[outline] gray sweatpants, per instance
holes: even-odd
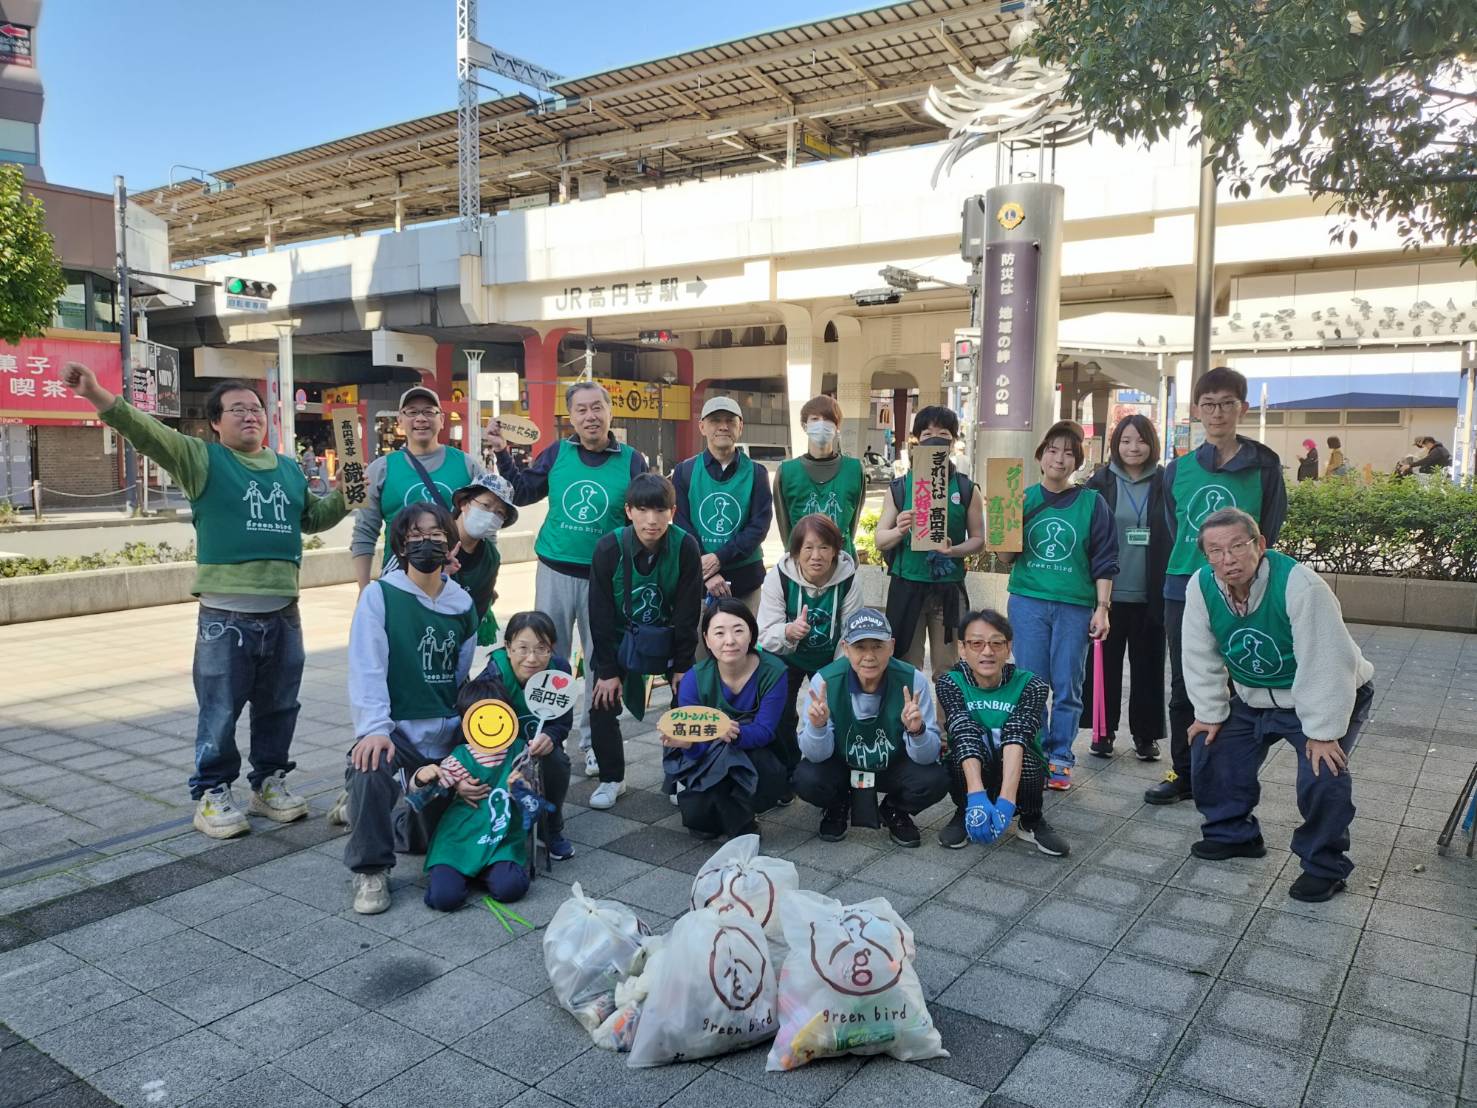
[[[585,693],[582,705],[576,713],[571,732],[581,750],[590,749],[589,713],[594,684],[592,637],[588,605],[589,579],[575,577],[556,571],[540,560],[537,566],[535,607],[553,620],[556,632],[556,652],[573,663],[573,630],[578,623],[585,670],[584,679]]]

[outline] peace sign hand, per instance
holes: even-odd
[[[918,735],[924,731],[924,720],[918,700],[910,687],[904,687],[903,692],[904,705],[901,715],[901,721],[906,731],[912,735]]]
[[[810,700],[807,709],[808,719],[812,727],[818,731],[823,731],[830,721],[829,708],[826,695],[825,679],[818,679],[818,686],[813,686],[809,691]]]

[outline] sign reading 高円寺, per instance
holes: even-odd
[[[1024,484],[1024,464],[1021,458],[989,458],[986,464],[986,479],[985,483],[987,550],[1018,554],[1023,548]]]
[[[943,549],[948,543],[947,529],[949,504],[949,463],[950,447],[943,445],[920,445],[913,446],[908,479],[912,493],[913,517],[910,539],[912,551],[934,551]]]
[[[359,435],[359,418],[357,406],[332,406],[327,409],[335,436],[338,479],[347,505],[352,510],[368,505],[368,496],[366,467]]]

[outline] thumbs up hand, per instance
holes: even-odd
[[[786,624],[785,631],[786,640],[791,643],[798,643],[808,636],[810,632],[810,625],[808,621],[808,606],[802,606],[798,616],[795,620]]]
[[[807,709],[808,720],[814,729],[820,731],[824,730],[830,720],[829,710],[824,679],[818,679],[818,686],[813,686],[809,691],[809,703]]]
[[[901,715],[901,721],[906,731],[911,735],[919,735],[924,729],[924,720],[918,700],[911,688],[905,687],[903,691],[903,707]]]

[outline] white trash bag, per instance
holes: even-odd
[[[740,909],[761,924],[770,940],[779,940],[783,935],[779,907],[781,892],[799,890],[799,878],[794,864],[786,860],[759,855],[760,839],[756,833],[733,838],[713,854],[694,879],[690,901],[693,910],[709,906],[722,913]]]
[[[777,1027],[775,972],[762,926],[745,914],[702,909],[687,913],[675,923],[642,1009],[628,1060],[630,1067],[646,1067],[713,1056],[746,1048],[771,1038]]]
[[[571,897],[560,906],[545,931],[543,948],[546,970],[557,1000],[589,1031],[593,1032],[616,1010],[615,989],[619,983],[640,970],[644,953],[643,940],[650,935],[650,929],[628,908],[616,902],[586,898],[578,882],[572,886]]]
[[[615,1009],[592,1034],[595,1045],[600,1048],[617,1052],[630,1052],[644,1002],[660,971],[668,937],[664,935],[651,935],[644,941],[641,959],[643,967],[639,975],[633,975],[617,984],[614,994]]]
[[[782,894],[781,912],[790,953],[784,963],[779,986],[780,1027],[767,1060],[767,1070],[792,1070],[819,1058],[848,1054],[887,1054],[904,1061],[949,1056],[926,1007],[923,991],[913,965],[916,950],[912,931],[884,897],[846,906],[822,894],[804,890]]]

